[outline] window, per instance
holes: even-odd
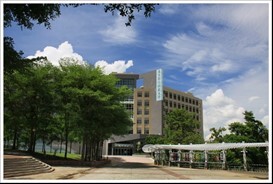
[[[141,124],[142,122],[141,118],[137,118],[137,124]]]
[[[141,109],[137,109],[137,114],[140,115],[142,114],[142,110]]]
[[[149,129],[147,128],[144,129],[144,134],[149,134]]]
[[[174,98],[176,101],[176,94],[174,94]]]
[[[169,98],[173,99],[172,98],[172,93],[169,93]]]
[[[166,97],[168,97],[168,92],[166,91],[164,91],[164,97],[168,98]]]
[[[169,101],[169,106],[172,107],[172,101]]]
[[[140,97],[142,97],[142,92],[140,91],[141,92],[137,92],[137,96]]]
[[[145,100],[145,104],[144,102],[145,106],[149,106],[149,100]]]
[[[137,106],[142,106],[142,100],[138,100],[137,102]]]
[[[149,92],[145,92],[145,97],[149,97]]]
[[[145,109],[144,113],[145,115],[149,115],[149,109]]]
[[[180,95],[178,95],[178,101],[182,100],[180,99]]]
[[[141,128],[139,126],[137,129],[137,134],[141,134]]]
[[[149,123],[149,119],[147,118],[146,117],[144,121],[145,125],[148,125]]]

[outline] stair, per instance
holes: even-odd
[[[4,155],[4,178],[7,178],[20,176],[31,175],[35,174],[48,173],[54,171],[54,168],[53,168],[49,165],[31,156],[21,155]]]

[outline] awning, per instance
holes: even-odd
[[[244,143],[213,143],[199,144],[181,145],[166,145],[162,144],[150,145],[152,144],[144,145],[142,148],[142,150],[146,153],[150,153],[155,151],[156,150],[169,150],[173,149],[180,150],[197,150],[204,151],[221,150],[234,149],[238,148],[257,147],[268,147],[269,145],[269,143],[268,142],[258,143],[246,143],[242,142]]]

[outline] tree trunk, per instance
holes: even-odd
[[[33,151],[33,147],[34,133],[33,128],[31,128],[30,131],[30,139],[29,143],[28,152],[32,152]]]
[[[81,156],[81,160],[84,160],[85,158],[86,142],[86,137],[87,136],[83,135],[82,146]]]
[[[43,144],[42,149],[43,154],[45,155],[46,154],[46,150],[45,146],[46,148],[45,141],[45,137],[43,135],[42,140]]]
[[[65,130],[65,158],[67,158],[67,154],[68,144],[68,127],[66,127]]]
[[[69,151],[71,155],[72,151],[72,141],[70,141],[70,151]]]
[[[60,145],[60,149],[59,153],[63,152],[62,151],[62,147],[63,139],[61,136]]]
[[[13,137],[13,144],[12,149],[16,149],[16,145],[17,135],[17,127],[15,127]]]

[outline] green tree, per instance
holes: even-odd
[[[145,137],[145,144],[165,144],[165,141],[163,136],[159,135],[147,135],[149,136]]]
[[[244,123],[236,122],[229,124],[229,129],[231,134],[240,138],[241,138],[241,141],[252,142],[263,142],[268,141],[268,129],[264,126],[262,122],[258,120],[256,120],[252,112],[253,111],[245,111],[244,114],[243,112],[245,121]],[[225,139],[231,138],[233,136],[227,135],[226,135]]]
[[[68,105],[67,102],[72,103],[74,107],[78,107],[73,111],[77,113],[76,127],[81,131],[83,145],[82,154],[82,159],[85,160],[99,159],[100,155],[99,151],[101,148],[102,141],[108,138],[113,134],[120,135],[128,132],[128,126],[132,123],[127,113],[124,108],[120,103],[121,99],[128,95],[131,91],[124,87],[120,88],[116,88],[117,78],[113,75],[104,75],[100,69],[87,64],[85,65],[78,65],[72,62],[65,62],[61,62],[61,69],[65,74],[62,83],[62,94],[66,97],[64,105]],[[71,108],[68,107],[66,113],[63,117],[69,115]],[[71,120],[71,117],[64,121]]]
[[[210,138],[209,138],[211,142],[215,142],[219,143],[223,142],[223,132],[227,130],[225,129],[227,128],[221,127],[218,129],[217,129],[213,127],[214,128],[210,128],[211,134]]]
[[[176,144],[180,143],[181,144],[200,143],[204,142],[202,137],[198,131],[200,125],[198,121],[194,118],[194,114],[189,112],[184,109],[174,109],[172,112],[168,113],[165,120],[166,124],[164,130],[164,136],[166,140],[169,144]]]
[[[19,142],[23,142],[19,138],[23,136],[21,133],[24,132],[24,139],[29,138],[28,145],[30,153],[35,151],[35,142],[38,137],[43,139],[46,132],[48,132],[47,128],[50,121],[55,108],[53,103],[54,95],[52,94],[52,90],[55,84],[52,79],[54,75],[52,73],[53,67],[48,63],[38,62],[40,63],[34,64],[33,62],[31,66],[25,67],[25,70],[14,70],[9,72],[4,75],[5,84],[4,85],[4,93],[5,101],[4,105],[5,111],[5,132],[13,131],[13,148],[19,148]]]
[[[12,72],[16,70],[19,71],[19,70],[22,71],[29,67],[33,64],[33,61],[38,60],[36,59],[32,60],[24,58],[23,57],[23,52],[21,51],[17,52],[14,48],[14,43],[13,38],[9,37],[4,37],[4,62],[4,74],[12,73]],[[37,58],[39,59],[41,58]]]
[[[24,103],[21,97],[25,94],[24,93],[21,87],[23,85],[21,81],[22,79],[18,72],[11,72],[13,73],[8,73],[4,75],[4,129],[4,139],[9,142],[11,140],[13,140],[12,149],[17,149],[19,146],[19,139],[21,130],[23,129],[25,120],[24,115]]]
[[[61,7],[76,7],[84,5],[104,5],[104,12],[111,12],[113,15],[116,11],[120,15],[129,18],[125,26],[130,26],[133,19],[135,19],[134,13],[139,11],[144,10],[144,17],[150,17],[152,12],[155,11],[155,6],[158,4],[151,4],[153,3],[145,4],[129,4],[125,3],[111,4],[96,4],[92,3],[86,4],[51,4],[47,3],[43,4],[22,4],[24,3],[17,4],[11,3],[13,4],[4,3],[4,27],[8,27],[12,26],[12,22],[16,22],[22,28],[24,27],[31,30],[35,22],[38,24],[44,24],[45,28],[50,28],[50,21],[55,19],[61,15]]]
[[[252,111],[246,111],[243,113],[245,121],[244,123],[236,122],[229,124],[229,126],[230,134],[226,134],[223,138],[224,142],[232,142],[236,143],[241,142],[263,142],[268,141],[268,129],[263,125],[261,121],[255,119],[254,115],[253,115]],[[266,148],[262,147],[264,148],[248,148],[247,151],[248,164],[259,164],[263,163],[266,164],[268,163],[266,151]],[[236,163],[243,162],[240,150],[236,149],[238,150],[230,150],[228,156],[227,154],[227,159],[231,161],[229,162]],[[236,157],[233,156],[236,155]]]

